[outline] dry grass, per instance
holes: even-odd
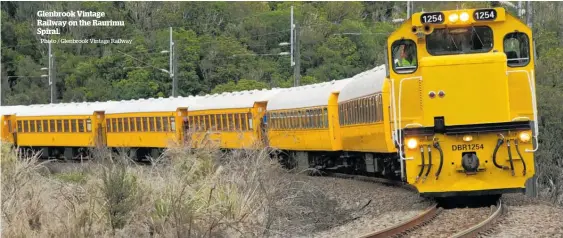
[[[1,157],[2,175],[2,235],[6,237],[227,237],[302,236],[340,224],[350,217],[350,212],[340,208],[337,202],[328,198],[327,191],[321,191],[281,168],[275,160],[270,159],[268,149],[237,151],[226,154],[215,148],[194,150],[181,146],[172,146],[151,165],[134,165],[125,153],[111,154],[108,149],[98,148],[95,152],[95,160],[85,163],[73,163],[39,162],[36,157],[19,159],[17,154],[7,145],[3,145]]]

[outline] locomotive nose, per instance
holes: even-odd
[[[475,152],[467,152],[462,154],[462,166],[464,169],[466,174],[475,174],[478,170],[479,164],[479,160]]]

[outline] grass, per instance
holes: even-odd
[[[270,159],[268,149],[247,150],[224,153],[215,148],[194,150],[181,146],[172,146],[150,165],[134,165],[124,153],[113,154],[104,148],[98,148],[94,154],[96,158],[84,164],[40,162],[34,157],[17,159],[18,155],[7,145],[3,145],[1,157],[2,175],[2,235],[8,237],[227,237],[302,236],[336,225],[346,218],[347,214],[339,209],[337,202],[328,198],[327,191],[320,191],[297,176],[281,168],[275,160]]]

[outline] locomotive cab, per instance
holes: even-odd
[[[532,39],[531,30],[518,19],[507,14],[503,8],[472,9],[412,14],[411,18],[389,37],[387,47],[388,51],[386,64],[391,104],[393,139],[400,155],[402,179],[415,186],[423,196],[439,196],[495,194],[524,191],[526,181],[534,174],[533,153],[538,147],[532,143],[537,137],[535,91],[533,74]]]

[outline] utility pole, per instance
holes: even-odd
[[[527,1],[526,18],[526,23],[531,29],[532,25],[532,5],[531,1]]]
[[[52,56],[52,51],[51,42],[49,42],[48,47],[48,75],[50,90],[50,103],[55,103],[55,78],[53,73],[54,69],[55,61],[53,54]]]
[[[518,1],[517,10],[517,14],[520,19],[522,16],[522,1]]]
[[[407,14],[406,19],[409,19],[410,17],[411,7],[410,9],[411,5],[411,1],[408,1],[406,2],[407,6]]]
[[[293,10],[293,6],[291,6],[290,21],[290,66],[293,67],[295,63],[293,58],[294,52],[294,34],[293,36],[294,31],[294,27]]]
[[[173,41],[173,36],[172,27],[170,27],[170,38],[169,42],[170,46],[169,61],[170,66],[169,69],[169,73],[172,80],[172,96],[175,97],[177,96],[177,89],[176,64],[175,48],[175,44]]]
[[[295,59],[294,65],[295,63],[294,70],[295,86],[299,86],[300,84],[300,52],[299,45],[300,47],[299,40],[299,26],[297,23],[295,26],[295,50],[296,54]]]

